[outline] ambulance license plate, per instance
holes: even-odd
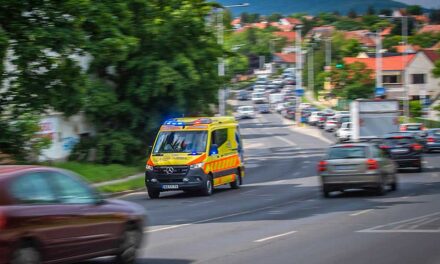
[[[163,185],[162,188],[168,190],[179,189],[179,186],[177,185]]]

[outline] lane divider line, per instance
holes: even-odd
[[[375,209],[368,209],[354,213],[350,214],[350,216],[356,216],[364,214],[374,210]]]
[[[296,231],[292,231],[288,232],[281,234],[268,237],[260,239],[254,241],[252,242],[259,243],[264,242],[270,240],[286,236],[296,233],[298,232]]]

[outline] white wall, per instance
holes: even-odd
[[[421,92],[426,91],[426,95],[428,95],[432,98],[436,96],[440,92],[440,88],[439,84],[440,80],[433,77],[432,71],[435,66],[423,52],[418,52],[414,59],[408,66],[406,70],[408,75],[407,76],[408,80],[409,94],[411,96],[417,96],[421,95]],[[426,84],[412,84],[412,74],[425,74]]]
[[[88,133],[94,136],[95,131],[92,125],[86,121],[84,114],[78,114],[68,118],[64,118],[61,113],[53,113],[42,117],[40,124],[41,130],[40,135],[50,137],[52,141],[50,148],[43,150],[42,155],[38,158],[42,161],[49,160],[65,160],[69,155],[74,146],[79,140],[81,134]]]

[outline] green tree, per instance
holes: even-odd
[[[278,22],[283,16],[282,14],[278,13],[274,13],[270,15],[267,18],[268,21],[271,22]]]
[[[334,68],[331,73],[332,78],[332,82],[335,87],[333,93],[340,97],[351,100],[361,98],[371,98],[374,92],[374,80],[371,76],[373,72],[366,68],[365,64],[361,63],[352,63],[354,64],[345,65],[344,69],[338,69]]]
[[[422,114],[422,106],[419,100],[412,100],[414,101],[410,101],[409,107],[410,109],[410,113],[412,117],[420,117]]]
[[[366,12],[367,15],[375,15],[376,13],[376,12],[375,8],[371,5],[369,5]]]
[[[358,17],[357,13],[355,9],[350,9],[347,15],[349,18],[353,19]]]
[[[83,22],[90,5],[88,1],[67,0],[63,1],[36,1],[25,0],[21,1],[0,1],[0,58],[2,62],[0,68],[0,121],[1,125],[0,140],[0,149],[14,155],[16,159],[21,160],[29,157],[24,153],[37,152],[48,144],[42,144],[38,138],[33,138],[32,134],[38,130],[38,116],[51,109],[70,115],[80,110],[84,103],[84,96],[87,86],[86,77],[76,61],[81,57],[85,49],[86,37],[82,29]],[[7,64],[11,65],[8,70],[3,66]]]
[[[411,5],[407,7],[406,10],[407,11],[409,15],[421,15],[423,11],[421,6],[419,5]]]

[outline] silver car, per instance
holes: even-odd
[[[397,189],[396,165],[375,143],[356,143],[338,144],[329,148],[325,159],[319,162],[317,168],[322,184],[322,190],[324,197],[329,197],[331,191],[343,191],[347,189],[374,189],[378,195],[384,195],[388,185],[393,191]]]

